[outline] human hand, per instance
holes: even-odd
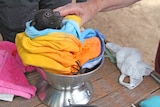
[[[90,20],[97,14],[99,10],[98,11],[97,6],[95,2],[92,2],[92,0],[89,1],[80,3],[71,3],[64,6],[58,8],[53,11],[59,11],[61,15],[62,16],[71,15],[75,15],[80,16],[82,20],[81,21],[81,25],[85,24],[87,22]]]
[[[110,11],[116,9],[122,8],[130,5],[140,0],[87,0],[86,2],[76,3],[71,3],[64,6],[58,8],[52,11],[59,11],[61,15],[62,16],[71,15],[75,15],[80,16],[82,20],[81,25],[82,25],[90,20],[99,12]]]

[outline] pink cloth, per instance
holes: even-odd
[[[28,82],[24,74],[27,71],[25,70],[31,71],[35,68],[34,67],[28,68],[24,66],[21,60],[18,55],[15,44],[10,42],[5,41],[1,41],[3,42],[0,42],[0,93],[4,93],[13,94],[17,96],[20,96],[29,99],[33,96],[35,96],[36,88],[35,86],[31,86]]]

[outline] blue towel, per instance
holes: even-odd
[[[63,32],[71,34],[76,37],[83,43],[84,41],[84,37],[82,36],[81,35],[80,27],[78,25],[75,21],[69,20],[63,20],[63,27],[60,29],[55,29],[49,28],[42,30],[37,30],[34,26],[30,26],[31,21],[26,22],[26,27],[25,32],[29,38],[30,37],[32,39],[37,37],[40,36],[44,36],[49,33],[54,32]]]
[[[139,105],[141,106],[139,107],[160,107],[160,96],[153,96],[145,100],[141,101]]]

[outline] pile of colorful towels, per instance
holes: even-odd
[[[99,32],[89,28],[82,31],[80,29],[81,18],[75,15],[70,15],[63,18],[63,27],[60,29],[52,29],[48,28],[43,30],[38,30],[33,27],[35,26],[30,26],[30,22],[26,22],[26,28],[25,32],[24,32],[17,34],[15,44],[16,42],[17,49],[20,56],[20,57],[25,65],[30,65],[42,68],[43,69],[48,72],[59,74],[67,75],[71,75],[78,71],[80,68],[84,68],[93,67],[98,63],[99,63],[102,58],[103,54],[103,48],[104,36],[100,34],[99,33]],[[79,64],[76,63],[79,62]],[[78,66],[81,65],[81,67]]]

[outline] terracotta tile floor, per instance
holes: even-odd
[[[99,70],[97,70],[90,80],[93,85],[94,89],[94,95],[90,101],[89,104],[93,104],[98,106],[99,107],[131,107],[131,104],[133,104],[137,105],[140,101],[153,95],[160,95],[160,85],[149,76],[146,77],[145,76],[143,81],[139,86],[132,90],[130,90],[122,86],[118,83],[118,79],[120,74],[120,72],[115,65],[110,62],[110,60],[106,59],[105,59],[104,63]],[[42,103],[37,96],[35,96],[29,100],[19,97],[15,97],[13,101],[14,102],[8,102],[0,101],[0,107],[48,107]],[[36,84],[40,77],[40,76],[37,72],[27,73],[26,75],[29,81],[32,85],[35,85]]]

